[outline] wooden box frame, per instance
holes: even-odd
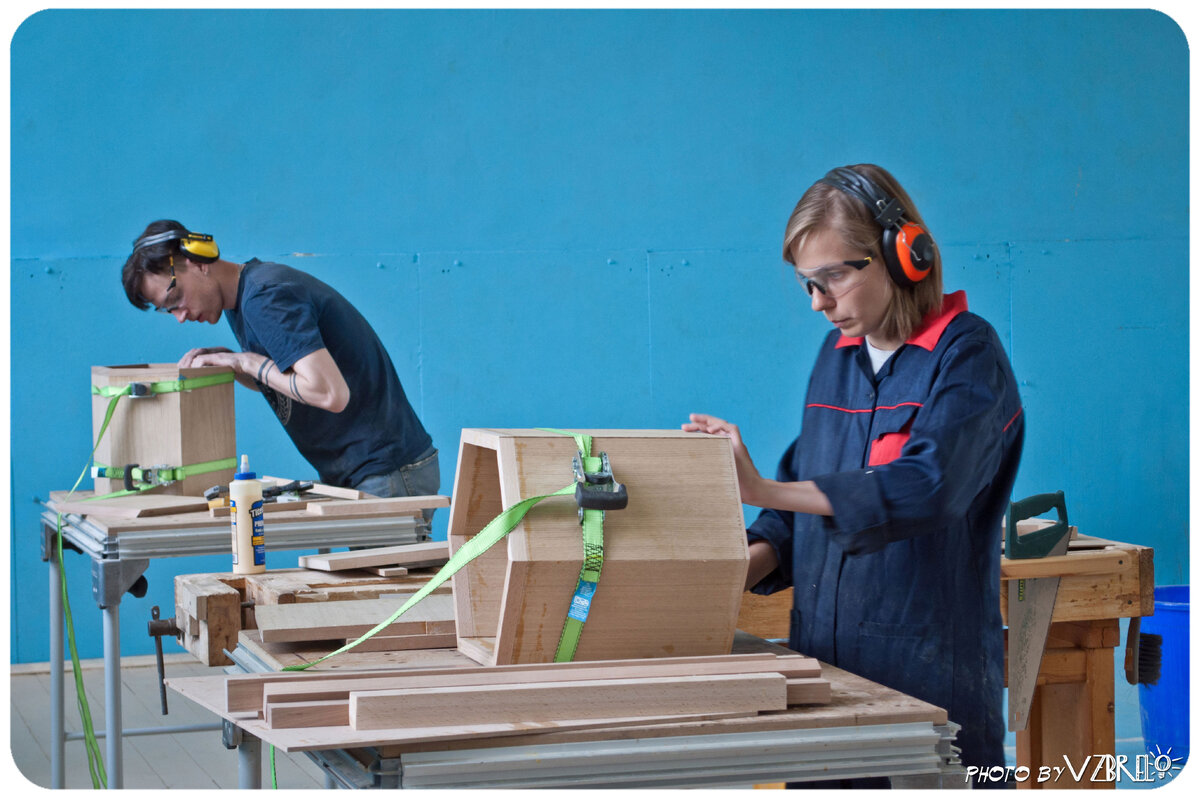
[[[107,430],[94,455],[94,462],[114,467],[136,464],[143,467],[191,465],[236,457],[234,386],[232,382],[188,391],[171,392],[143,398],[122,397],[118,402]],[[175,364],[134,364],[117,366],[94,366],[91,370],[92,385],[99,387],[120,387],[135,382],[156,382],[208,376],[230,371],[224,367],[180,368]],[[231,481],[237,468],[232,467],[193,476],[157,489],[159,493],[200,497],[206,488]],[[99,395],[92,395],[93,443],[101,428],[110,399]],[[95,490],[98,495],[123,489],[123,481],[106,478],[95,478]]]
[[[616,480],[626,485],[630,496],[626,509],[607,512],[604,527],[605,557],[601,576],[576,654],[577,660],[728,654],[731,649],[748,566],[747,543],[731,442],[727,437],[668,430],[587,430],[593,437],[592,455],[607,452]],[[459,651],[485,665],[552,661],[582,564],[582,542],[577,506],[571,495],[547,499],[535,507],[509,535],[452,577]],[[573,482],[571,464],[576,445],[572,437],[541,430],[463,429],[449,522],[449,541],[452,554],[505,508],[523,499],[550,493]]]

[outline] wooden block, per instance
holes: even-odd
[[[793,587],[768,595],[760,595],[747,591],[743,593],[737,624],[738,629],[764,639],[788,639],[790,634],[790,626],[794,592]]]
[[[747,568],[746,538],[730,439],[674,430],[593,430],[592,454],[607,453],[615,478],[628,487],[628,507],[605,514],[605,557],[602,575],[575,657],[584,660],[728,653],[731,649]],[[570,496],[546,500],[532,509],[503,542],[470,563],[453,577],[460,651],[482,653],[488,665],[552,660],[583,561],[577,507]],[[539,430],[464,429],[462,435],[448,531],[452,552],[461,548],[503,509],[529,497],[551,493],[573,482],[571,463],[577,447],[572,437]]]
[[[236,457],[233,381],[219,385],[134,399],[127,396],[118,400],[107,430],[96,449],[94,460],[100,464],[117,467],[133,464],[149,467],[161,465],[186,466]],[[99,387],[122,387],[134,382],[159,382],[229,373],[228,367],[180,368],[175,364],[159,363],[118,366],[94,366],[91,370],[92,385]],[[159,489],[161,493],[200,497],[209,486],[230,482],[236,469],[230,468],[191,476]],[[92,398],[93,442],[100,431],[110,400],[95,394]],[[122,481],[97,477],[94,488],[99,495],[123,489]]]
[[[368,632],[389,617],[405,603],[405,598],[397,596],[387,596],[368,600],[256,606],[256,621],[264,642],[288,642],[356,638]],[[453,618],[453,604],[449,596],[430,595],[415,605],[386,628],[392,635],[426,634],[429,620],[444,621]]]
[[[321,555],[308,555],[298,558],[298,563],[301,567],[325,571],[336,571],[388,565],[421,566],[433,564],[443,564],[449,559],[448,547],[446,541],[431,541],[427,542],[353,551],[340,552]]]
[[[421,510],[449,506],[450,501],[448,497],[436,495],[416,496],[362,499],[355,501],[327,501],[310,507],[309,512],[320,515],[365,516],[420,515]]]
[[[828,704],[832,696],[831,686],[829,682],[821,678],[794,678],[786,680],[787,706],[823,704]]]
[[[340,701],[317,701],[274,704],[267,707],[265,717],[267,724],[273,728],[307,728],[327,726],[349,726],[349,700]]]
[[[180,644],[206,665],[212,666],[232,664],[223,651],[236,649],[238,634],[245,625],[241,605],[243,599],[244,577],[232,574],[196,574],[176,576],[174,580],[177,626],[181,629]]]
[[[352,692],[350,696],[350,726],[358,731],[413,726],[454,726],[485,723],[512,723],[531,720],[563,720],[611,717],[688,715],[712,712],[751,712],[786,709],[786,679],[777,673],[709,676],[602,680],[547,683]]]
[[[409,568],[402,566],[387,566],[385,567],[370,567],[359,569],[370,573],[382,576],[406,576],[409,572]]]

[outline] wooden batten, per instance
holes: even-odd
[[[616,480],[626,485],[630,497],[627,508],[606,513],[604,568],[575,658],[583,660],[721,654],[730,652],[747,566],[745,530],[729,438],[669,430],[587,430],[593,436],[592,455],[607,452]],[[459,651],[487,665],[548,661],[553,658],[582,563],[581,533],[575,501],[567,495],[542,502],[500,543],[459,571],[453,579]],[[463,429],[449,523],[449,547],[455,552],[505,508],[527,498],[551,493],[573,482],[571,463],[576,447],[572,437],[539,430]]]
[[[762,674],[601,680],[569,682],[386,690],[350,693],[350,726],[358,731],[409,726],[457,726],[486,723],[517,723],[533,718],[549,721],[615,717],[689,715],[716,712],[751,712],[786,709],[786,680],[781,674]]]
[[[236,457],[234,405],[234,386],[231,382],[194,390],[168,393],[145,398],[122,397],[118,402],[108,428],[95,453],[95,462],[114,467],[136,464],[143,467],[192,465]],[[230,371],[226,368],[211,367],[182,369],[174,364],[142,364],[119,366],[94,366],[91,370],[92,385],[99,387],[121,387],[134,382],[158,382],[213,375]],[[231,468],[190,476],[181,481],[158,488],[156,492],[175,495],[200,496],[208,487],[229,482],[237,469]],[[101,428],[110,400],[102,396],[92,395],[93,444]],[[94,483],[97,496],[119,490],[124,486],[120,480],[97,478]]]

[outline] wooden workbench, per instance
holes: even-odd
[[[1115,754],[1115,649],[1120,643],[1119,619],[1154,614],[1153,548],[1083,536],[1072,538],[1068,554],[1032,560],[1002,560],[1001,611],[1007,624],[1008,582],[1018,579],[1057,576],[1061,579],[1026,730],[1016,733],[1016,761],[1035,772],[1043,765],[1063,767],[1065,755],[1073,763],[1084,763],[1091,754]],[[1116,788],[1113,781],[1096,782],[1063,778],[1052,784],[1054,788]],[[1020,788],[1041,789],[1035,778],[1018,784]]]
[[[710,735],[752,738],[756,734],[811,731],[821,737],[827,729],[831,750],[839,736],[858,728],[878,728],[881,735],[906,725],[944,728],[941,734],[948,735],[945,710],[822,663],[822,676],[832,685],[832,699],[828,704],[798,707],[746,717],[693,720],[642,722],[580,729],[554,728],[554,724],[528,724],[533,731],[508,732],[503,736],[473,735],[469,739],[395,742],[385,735],[369,739],[349,728],[272,729],[254,713],[227,713],[225,676],[211,676],[169,680],[169,687],[241,728],[246,733],[287,752],[339,750],[364,762],[396,759],[432,752],[474,751],[529,746],[544,747],[575,743],[609,744],[619,741],[637,741],[640,747],[670,738],[694,739]],[[482,667],[454,649],[399,652],[347,652],[314,667],[326,671],[361,671],[407,668],[451,667],[474,668]],[[315,659],[327,651],[308,644],[263,644],[256,630],[242,630],[238,647],[272,669]],[[734,654],[761,651],[794,653],[740,631],[735,637]],[[963,777],[957,763],[950,764],[955,787]],[[892,765],[902,774],[906,765],[899,759]],[[745,773],[754,772],[749,762]]]
[[[1061,577],[1047,645],[1041,664],[1027,729],[1016,734],[1016,764],[1036,771],[1043,764],[1062,767],[1064,754],[1074,763],[1083,763],[1089,754],[1115,754],[1114,689],[1114,648],[1120,644],[1119,619],[1153,614],[1153,548],[1076,535],[1067,555],[1031,560],[1001,560],[1000,606],[1003,619],[1007,623],[1008,583],[1014,579],[1056,576]],[[767,638],[787,638],[792,598],[791,589],[769,596],[745,594],[739,628]],[[1072,782],[1065,777],[1052,785],[1056,788],[1113,788],[1114,782]],[[1017,784],[1023,788],[1039,788],[1035,778]]]

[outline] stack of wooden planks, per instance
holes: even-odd
[[[532,719],[549,729],[648,723],[660,721],[750,716],[798,705],[830,703],[831,689],[817,661],[804,655],[750,654],[514,665],[485,667],[346,672],[306,672],[234,675],[226,679],[226,710],[228,714],[254,713],[273,729],[345,727],[356,732],[387,730],[392,738],[406,730],[420,729],[424,738],[509,729],[529,731]]]
[[[263,642],[291,642],[332,641],[336,647],[355,641],[392,615],[410,596],[404,593],[371,599],[313,603],[263,605],[256,607],[256,622]],[[452,596],[444,593],[430,595],[407,611],[401,617],[355,647],[361,651],[387,651],[440,648],[454,648],[457,644]]]
[[[179,643],[207,665],[226,665],[231,663],[222,651],[237,647],[239,631],[256,629],[256,611],[265,607],[278,605],[331,604],[376,599],[384,595],[405,596],[415,593],[427,583],[429,574],[417,572],[407,575],[383,576],[356,570],[325,572],[302,568],[270,570],[262,574],[244,576],[226,573],[187,574],[175,576],[176,624],[181,631]],[[448,597],[452,587],[447,583],[437,589],[424,603],[439,595]],[[375,619],[374,623],[388,616],[382,615]]]

